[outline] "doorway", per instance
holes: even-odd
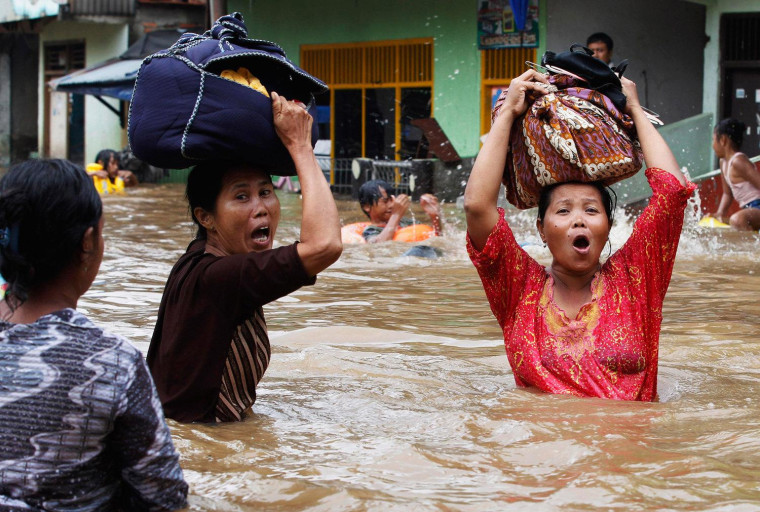
[[[731,117],[741,120],[746,126],[741,150],[751,157],[760,154],[760,45],[756,44],[757,36],[760,31],[760,13],[732,13],[723,15],[721,19],[721,50],[724,78],[721,87],[721,119]]]
[[[760,68],[737,68],[726,70],[724,93],[725,104],[723,117],[733,117],[743,122],[746,126],[741,150],[750,157],[760,154]]]
[[[46,156],[57,158],[66,158],[80,165],[84,164],[84,96],[52,91],[45,85],[44,104],[43,151]],[[85,44],[81,41],[74,42],[56,42],[46,43],[44,47],[44,79],[46,84],[53,79],[85,67]]]

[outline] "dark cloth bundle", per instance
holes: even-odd
[[[587,48],[576,43],[571,46],[570,51],[562,52],[558,54],[547,50],[542,57],[542,65],[561,74],[573,75],[583,81],[584,87],[600,92],[609,98],[620,112],[625,111],[626,99],[622,91],[620,79],[628,65],[628,61],[624,60],[614,68],[610,68],[607,64],[593,56],[593,52]]]
[[[302,102],[313,118],[317,116],[314,95],[327,91],[327,85],[293,64],[276,43],[247,38],[247,31],[240,12],[219,18],[210,30],[201,35],[190,33],[183,34],[173,46],[149,56],[143,61],[137,77],[130,108],[128,135],[131,149],[138,158],[156,167],[171,168],[185,168],[207,160],[231,160],[249,163],[267,171],[281,175],[295,175],[294,163],[274,130],[271,100],[267,91],[274,91],[285,98]],[[312,144],[316,143],[318,132],[316,121],[312,124]],[[241,76],[251,79],[250,86]]]
[[[550,70],[548,94],[533,99],[525,115],[514,122],[510,137],[510,148],[503,178],[508,201],[520,209],[536,207],[542,187],[555,183],[600,181],[607,186],[633,175],[642,167],[642,157],[632,119],[624,113],[625,99],[618,75],[605,64],[586,53],[572,50],[558,55],[548,51],[541,62]],[[492,121],[496,119],[506,94],[506,90],[497,101],[492,113]]]

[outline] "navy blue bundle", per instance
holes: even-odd
[[[247,68],[269,92],[274,91],[289,100],[300,100],[315,119],[317,107],[313,96],[329,89],[326,84],[293,64],[278,45],[268,41],[249,39],[240,12],[219,18],[210,30],[201,35],[190,33],[183,34],[175,44],[148,57],[143,61],[137,77],[130,107],[128,134],[132,151],[140,159],[156,167],[169,168],[186,168],[207,160],[228,160],[246,162],[277,175],[295,175],[295,169],[291,158],[275,132],[270,98],[251,88],[221,77],[220,73],[227,69]],[[312,146],[316,143],[318,129],[316,121],[312,124]]]

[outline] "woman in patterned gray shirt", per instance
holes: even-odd
[[[27,161],[12,168],[0,183],[0,272],[8,282],[7,294],[0,304],[0,510],[174,510],[186,506],[187,488],[155,388],[140,352],[125,339],[102,330],[75,309],[79,298],[88,290],[98,272],[104,251],[102,203],[86,171],[64,160]]]

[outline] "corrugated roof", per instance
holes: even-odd
[[[69,0],[69,12],[74,15],[103,15],[126,16],[134,15],[136,8],[137,0]]]

